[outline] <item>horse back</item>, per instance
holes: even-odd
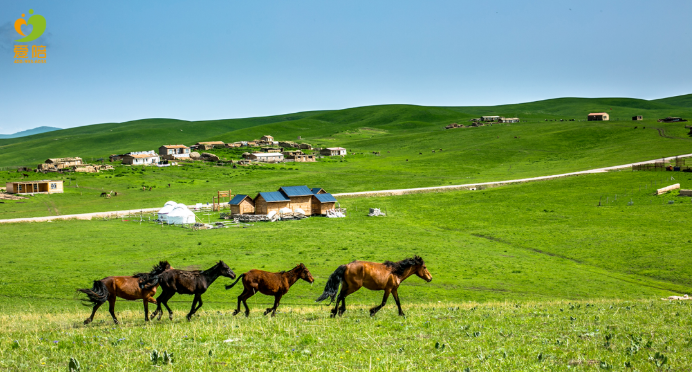
[[[102,281],[106,286],[111,294],[113,294],[118,297],[128,300],[133,300],[142,299],[146,297],[153,296],[156,292],[156,287],[144,290],[140,288],[138,278],[130,276],[113,276],[102,279]]]
[[[195,271],[189,271],[173,269],[163,273],[160,278],[159,284],[163,287],[169,289],[181,294],[187,294],[204,293],[207,288],[206,282],[199,272]]]
[[[280,292],[285,293],[287,285],[281,273],[275,273],[254,269],[246,272],[243,279],[243,283],[245,287],[253,288],[266,295],[273,295]]]
[[[344,276],[344,280],[351,284],[357,285],[358,287],[363,286],[372,290],[380,290],[385,288],[392,279],[391,269],[385,265],[381,263],[362,261],[354,261],[347,265],[347,268]]]

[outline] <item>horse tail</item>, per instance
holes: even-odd
[[[347,266],[345,265],[341,265],[332,273],[328,279],[323,293],[315,302],[320,302],[331,297],[330,304],[334,301],[340,285],[344,278],[344,276]]]
[[[236,281],[229,285],[226,285],[225,288],[227,290],[231,289],[239,280],[245,276],[245,274],[241,274],[236,280]]]
[[[107,301],[110,294],[107,287],[101,280],[96,280],[98,281],[94,281],[93,287],[90,289],[86,288],[76,290],[87,295],[88,300],[83,300],[84,305],[89,306],[88,302],[86,301],[90,302],[94,305],[102,304]]]

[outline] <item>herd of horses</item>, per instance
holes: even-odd
[[[109,302],[109,311],[115,323],[119,323],[115,313],[115,302],[118,297],[128,300],[143,300],[145,321],[150,321],[148,303],[156,304],[156,310],[151,314],[151,318],[160,320],[163,313],[162,305],[166,308],[172,321],[173,313],[167,303],[176,293],[181,294],[194,295],[192,306],[187,316],[188,321],[203,305],[201,297],[220,275],[234,280],[237,276],[223,260],[206,270],[181,270],[173,268],[167,261],[161,261],[147,273],[140,273],[130,276],[110,276],[103,279],[94,281],[92,288],[77,289],[86,295],[85,304],[93,307],[91,315],[83,322],[88,325],[93,319],[96,312],[105,302]],[[331,311],[331,317],[340,316],[346,311],[345,298],[362,287],[372,290],[383,290],[384,294],[381,304],[370,309],[370,315],[374,316],[385,305],[390,294],[394,297],[400,315],[404,316],[397,291],[400,284],[410,276],[415,275],[428,282],[433,279],[421,257],[415,256],[398,262],[387,261],[380,263],[356,261],[340,266],[329,276],[323,294],[315,301],[319,302],[331,297],[330,305],[336,300],[336,305]],[[241,302],[245,309],[245,317],[249,316],[250,311],[246,301],[258,292],[275,298],[273,306],[265,310],[264,315],[275,315],[281,299],[299,279],[313,284],[314,279],[308,269],[302,263],[288,271],[281,271],[275,273],[254,269],[242,274],[231,284],[225,286],[226,290],[231,289],[241,280],[244,288],[238,299],[237,309],[233,312],[233,316],[241,312]],[[160,286],[161,292],[156,299],[153,298]]]

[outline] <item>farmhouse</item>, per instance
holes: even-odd
[[[335,148],[327,148],[320,150],[320,154],[326,156],[342,156],[347,154],[347,152],[345,148],[337,147],[333,147]]]
[[[122,164],[135,165],[155,165],[160,162],[160,158],[152,149],[151,151],[131,152],[127,154],[121,156]]]
[[[255,210],[255,214],[260,214],[265,215],[272,211],[278,213],[280,209],[289,207],[291,201],[282,193],[278,191],[274,192],[261,192],[255,197],[254,202]]]
[[[225,142],[219,141],[210,141],[206,142],[199,142],[195,145],[197,149],[209,150],[215,148],[222,148],[226,146]]]
[[[232,198],[229,203],[232,214],[253,214],[255,211],[255,204],[252,198],[247,195],[239,194]]]
[[[658,122],[664,122],[668,123],[673,122],[684,122],[688,121],[679,117],[668,117],[663,119],[658,119]]]
[[[158,153],[167,160],[172,160],[184,158],[190,158],[190,148],[184,145],[164,145],[159,148]]]
[[[311,188],[312,193],[315,194],[323,194],[327,192],[322,188],[319,188],[319,187],[317,188]]]
[[[248,159],[253,160],[259,162],[274,163],[281,162],[285,159],[284,158],[283,154],[279,153],[253,153],[248,156]]]
[[[500,123],[517,123],[520,121],[519,118],[507,118],[501,117],[499,120]]]
[[[297,154],[296,155],[290,156],[285,159],[292,160],[295,162],[315,162],[316,160],[315,155]]]
[[[225,144],[225,147],[230,148],[242,147],[243,145],[243,143],[241,142],[235,142],[233,143],[229,143]]]
[[[57,193],[63,193],[63,180],[40,180],[38,181],[29,181],[7,182],[6,185],[6,192],[14,194],[25,194],[44,193],[48,194]]]
[[[268,142],[272,143],[274,142],[274,138],[270,135],[265,135],[260,138],[260,141],[264,142]]]
[[[297,148],[302,149],[312,150],[312,146],[309,144],[305,143],[301,143],[300,145],[299,143]]]
[[[335,204],[337,200],[329,193],[322,193],[320,194],[313,194],[311,200],[311,204],[312,208],[311,213],[314,215],[326,215],[327,211],[335,208]]]
[[[260,149],[262,152],[269,153],[281,153],[283,150],[283,148],[267,147],[263,147]]]
[[[481,121],[487,122],[491,122],[496,121],[500,119],[500,116],[481,116]]]
[[[313,194],[311,190],[306,186],[290,186],[288,187],[281,187],[279,190],[284,196],[290,200],[289,208],[295,212],[299,207],[306,215],[310,215],[311,211],[311,201]]]
[[[633,116],[632,119],[634,121],[639,121],[643,120],[643,116],[641,115],[636,115],[638,116]]]
[[[84,164],[82,158],[78,157],[68,157],[64,158],[51,158],[46,160],[45,163],[53,166],[58,169],[63,169]]]
[[[588,116],[588,121],[608,121],[609,119],[609,115],[606,113],[589,113]]]

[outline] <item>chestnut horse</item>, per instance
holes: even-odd
[[[189,271],[173,269],[164,272],[158,276],[139,285],[145,288],[158,284],[161,286],[162,292],[157,298],[157,308],[152,315],[152,320],[158,313],[158,320],[160,320],[163,312],[161,306],[163,304],[169,312],[169,319],[172,320],[172,311],[167,303],[170,298],[177,293],[184,294],[192,294],[196,297],[194,297],[191,310],[187,315],[188,322],[194,313],[203,306],[201,296],[208,288],[219,276],[223,276],[233,279],[237,276],[223,261],[220,261],[209,269],[204,271],[197,270]]]
[[[148,273],[141,273],[130,276],[112,276],[99,280],[95,281],[91,289],[86,288],[76,290],[87,295],[88,299],[84,301],[87,306],[90,301],[93,305],[93,309],[90,317],[85,320],[83,324],[88,324],[93,320],[95,313],[101,305],[107,301],[109,302],[109,311],[115,323],[119,323],[114,312],[114,307],[117,296],[126,300],[132,300],[143,299],[144,310],[145,314],[145,321],[149,321],[148,303],[157,304],[153,297],[157,290],[157,284],[145,289],[140,288],[140,283],[148,281],[164,272],[172,268],[167,261],[161,261]]]
[[[282,297],[299,278],[313,284],[314,280],[311,274],[304,264],[300,264],[288,272],[284,271],[276,273],[272,273],[260,270],[251,270],[241,275],[235,282],[230,285],[225,286],[226,290],[231,289],[242,277],[244,290],[238,298],[238,306],[232,315],[236,315],[240,312],[241,300],[246,310],[244,314],[249,317],[249,309],[246,300],[253,296],[258,291],[263,294],[276,297],[273,307],[267,308],[263,315],[266,315],[271,312],[271,317],[275,316],[276,310]]]
[[[329,297],[333,302],[341,283],[341,288],[334,308],[331,317],[340,316],[345,312],[345,297],[363,287],[372,290],[384,290],[384,296],[381,304],[370,309],[370,316],[374,316],[386,303],[390,292],[396,301],[400,316],[404,316],[398,296],[398,287],[405,279],[414,274],[428,282],[432,281],[432,277],[421,257],[416,256],[397,262],[386,261],[382,263],[377,263],[361,261],[354,261],[346,265],[339,266],[329,277],[323,293],[316,301],[322,301]],[[341,308],[338,307],[341,301]]]

